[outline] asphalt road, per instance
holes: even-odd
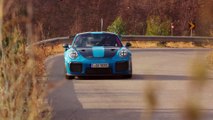
[[[156,89],[157,101],[156,109],[153,114],[152,120],[184,120],[183,111],[184,106],[187,100],[191,99],[196,91],[190,89],[191,87],[191,79],[190,74],[192,62],[200,58],[204,59],[210,50],[208,49],[133,49],[133,79],[105,78],[100,78],[78,79],[71,81],[64,80],[64,71],[63,54],[56,55],[48,58],[46,62],[48,77],[48,89],[49,93],[48,96],[50,104],[53,106],[54,111],[53,116],[53,120],[144,120],[147,116],[147,103],[145,97],[145,90],[149,85],[153,85]],[[204,89],[200,90],[200,98],[196,100],[200,102],[203,120],[213,120],[213,73],[210,69],[208,80]]]

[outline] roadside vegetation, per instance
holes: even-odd
[[[169,36],[170,34],[170,28],[171,20],[166,17],[162,19],[162,17],[153,15],[151,17],[150,15],[147,19],[146,23],[147,27],[146,31],[146,35],[154,36],[156,35]]]
[[[213,69],[213,51],[209,54],[208,59],[209,63],[211,68]]]
[[[34,31],[31,26],[31,18],[30,5],[26,6],[26,12],[25,16],[21,16],[21,15],[17,13],[18,7],[11,7],[10,4],[6,4],[5,3],[3,7],[3,0],[1,0],[0,4],[1,8],[0,7],[1,16],[0,20],[2,24],[0,26],[1,31],[0,46],[0,107],[0,119],[3,120],[47,120],[51,119],[51,109],[46,99],[46,95],[47,91],[46,86],[46,78],[42,76],[45,74],[43,62],[45,58],[43,55],[38,53],[38,48],[31,46],[30,48],[29,45],[34,42],[37,37],[37,33],[32,31]],[[10,19],[6,19],[8,20],[3,22],[5,15],[10,14],[2,11],[5,9],[5,5],[9,10],[10,9],[13,14]],[[20,29],[20,24],[15,21],[13,21],[18,19],[18,20],[22,19],[22,23],[26,28],[26,33],[23,33]],[[29,47],[28,50],[25,48]]]
[[[113,23],[109,26],[108,25],[107,31],[116,33],[117,34],[122,35],[126,33],[125,26],[125,24],[121,17],[117,17]]]
[[[146,34],[144,35],[153,36],[168,36],[172,35],[170,26],[171,24],[171,19],[165,16],[166,17],[161,17],[156,15],[152,15],[148,17],[146,23]],[[163,42],[149,41],[143,42],[145,41],[133,41],[135,42],[130,42],[132,43],[132,47],[137,48],[154,48],[158,47],[163,48],[161,47],[176,48],[195,48],[200,47],[207,48],[211,48],[213,47],[213,43],[211,42],[204,43],[186,42]],[[108,26],[107,31],[116,33],[120,35],[125,34],[126,32],[126,24],[121,17],[117,17],[112,23],[112,24]],[[212,31],[210,31],[210,34],[212,34]]]
[[[145,41],[147,42],[141,41],[132,41],[134,42],[130,42],[132,43],[132,47],[135,48],[213,48],[213,44],[211,43],[207,43],[209,44],[203,43],[198,45],[192,42],[164,42],[166,43],[162,42],[158,42],[152,41],[154,42]]]
[[[209,55],[208,57],[209,63],[212,69],[213,67],[213,50]],[[210,33],[213,38],[213,30],[210,30]]]

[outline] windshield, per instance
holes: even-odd
[[[112,34],[91,34],[87,33],[89,34],[84,34],[77,36],[76,40],[74,42],[73,46],[76,47],[86,47],[101,46],[105,46],[118,47],[122,47],[122,43],[121,42],[117,36]]]

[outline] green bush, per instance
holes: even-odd
[[[107,31],[112,32],[119,34],[125,34],[125,24],[121,17],[117,17],[114,21],[109,27],[108,25]]]
[[[146,35],[162,35],[166,36],[170,34],[170,26],[171,20],[167,18],[163,19],[162,20],[160,16],[149,16],[146,22],[147,26],[146,33]]]

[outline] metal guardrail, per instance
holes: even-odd
[[[200,42],[213,41],[213,37],[207,37],[193,36],[195,37],[187,36],[150,36],[134,35],[123,35],[122,38],[126,40],[133,41],[155,41],[170,42],[175,42],[173,41],[178,42]]]
[[[136,35],[122,35],[121,38],[122,36],[122,41],[154,41],[171,42],[208,42],[212,41],[213,43],[213,37],[208,37],[192,36],[194,37],[188,36],[152,36]],[[32,45],[43,45],[54,44],[71,43],[73,38],[75,37],[72,36],[68,36],[66,37],[58,37],[50,39],[43,40],[38,42]]]
[[[72,39],[72,38],[68,36],[69,37],[58,37],[44,40],[34,43],[33,45],[39,45],[48,44],[61,43],[66,43]]]

